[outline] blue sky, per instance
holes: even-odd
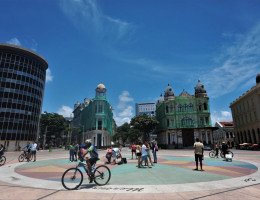
[[[43,107],[43,111],[54,112],[69,116],[76,101],[82,102],[84,98],[93,98],[95,94],[95,88],[100,83],[105,83],[108,99],[114,109],[114,115],[118,126],[135,115],[134,102],[155,102],[170,82],[177,96],[184,89],[193,95],[195,86],[199,78],[203,82],[210,98],[210,105],[212,121],[221,120],[231,120],[230,103],[255,84],[256,73],[260,73],[260,1],[256,0],[199,0],[116,0],[0,0],[0,43],[9,43],[19,45],[34,50],[49,62]]]

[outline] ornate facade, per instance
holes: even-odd
[[[77,103],[74,108],[74,123],[79,127],[80,127],[83,132],[82,139],[79,140],[83,141],[87,139],[92,139],[93,144],[98,147],[106,146],[111,145],[111,137],[114,133],[115,129],[115,122],[113,118],[112,108],[107,100],[106,95],[106,89],[103,84],[99,84],[96,89],[96,97],[90,100],[85,99],[84,104]]]
[[[236,142],[237,145],[243,143],[247,143],[260,144],[260,75],[259,73],[256,77],[256,85],[254,86],[249,90],[245,93],[241,95],[241,96],[230,104],[230,106],[234,123],[234,127]]]
[[[209,145],[213,144],[212,129],[210,115],[209,103],[209,99],[203,84],[199,80],[195,88],[195,94],[191,95],[187,92],[183,90],[183,91],[179,96],[175,96],[172,87],[168,84],[163,97],[162,95],[156,106],[156,117],[159,122],[158,133],[158,143],[174,147],[180,148],[185,147],[189,147],[193,146],[194,140],[198,137],[204,144]]]

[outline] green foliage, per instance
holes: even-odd
[[[65,120],[65,119],[63,116],[56,113],[49,113],[45,112],[41,114],[40,123],[40,135],[41,141],[43,138],[43,136],[46,132],[46,142],[47,144],[52,139],[53,135],[57,141],[58,137],[60,140],[62,131],[70,131],[69,124],[69,122]]]
[[[132,125],[134,129],[136,129],[140,131],[143,135],[143,140],[147,140],[149,138],[149,134],[154,130],[159,123],[154,117],[151,117],[147,115],[139,115],[141,116],[137,116],[131,119],[130,125]]]

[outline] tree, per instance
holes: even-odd
[[[51,142],[55,144],[58,143],[59,143],[63,140],[62,139],[61,133],[64,131],[69,129],[69,123],[63,116],[56,113],[51,113],[45,112],[41,114],[40,123],[40,140],[43,144],[44,133],[45,134],[46,142],[47,144]]]
[[[131,119],[130,125],[132,125],[134,129],[137,129],[142,133],[143,137],[143,141],[145,141],[149,140],[150,136],[150,134],[156,127],[159,123],[154,117],[151,117],[147,115],[142,115],[138,116],[135,116],[135,117]]]
[[[130,124],[128,124],[127,122],[122,125],[118,127],[117,126],[116,133],[113,137],[113,139],[114,141],[119,140],[121,139],[123,143],[124,144],[125,144],[128,138],[130,128]]]

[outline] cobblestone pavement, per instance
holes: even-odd
[[[227,162],[220,158],[209,158],[205,150],[204,171],[193,171],[194,164],[193,150],[160,150],[158,153],[158,163],[151,168],[144,168],[138,169],[136,166],[138,160],[131,158],[129,149],[123,149],[123,156],[127,158],[128,163],[121,165],[106,165],[110,168],[112,176],[109,184],[101,187],[94,184],[89,184],[87,178],[85,178],[81,187],[75,191],[68,191],[63,188],[61,182],[61,177],[64,171],[69,167],[76,166],[76,162],[71,163],[68,159],[68,152],[64,150],[54,150],[53,152],[43,151],[37,152],[37,162],[25,162],[19,163],[17,159],[21,152],[10,152],[6,153],[7,161],[5,165],[0,167],[0,199],[104,199],[235,199],[260,199],[260,174],[258,170],[260,166],[260,151],[252,151],[232,150],[235,155],[232,162]],[[105,163],[105,151],[100,151],[100,159],[96,165]]]

